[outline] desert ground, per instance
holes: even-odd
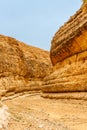
[[[11,118],[10,120],[7,128],[3,128],[3,130],[86,130],[87,128],[87,101],[83,100],[76,100],[58,99],[46,99],[41,97],[39,93],[33,93],[31,94],[18,95],[7,97],[9,98],[2,98],[2,102],[8,106]]]

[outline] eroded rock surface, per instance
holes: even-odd
[[[51,46],[51,49],[50,54],[53,65],[57,64],[57,63],[62,61],[68,57],[73,56],[71,55],[77,54],[79,53],[87,50],[87,37],[86,39],[87,35],[87,9],[86,4],[84,8],[83,6],[79,11],[77,11],[75,15],[71,17],[69,21],[64,24],[65,25],[61,27],[58,31],[53,38]],[[85,12],[84,10],[85,8]]]
[[[41,86],[43,78],[50,73],[51,64],[49,56],[49,52],[45,51],[35,47],[30,46],[16,40],[16,39],[9,37],[5,37],[7,36],[0,35],[0,94],[1,96],[5,95],[9,95],[14,94],[18,92],[21,92],[31,90],[39,90]]]
[[[54,72],[49,76],[44,79],[44,82],[42,92],[43,90],[42,96],[47,97],[54,98],[52,97],[59,98],[71,98],[82,99],[86,98],[87,100],[87,93],[85,93],[87,90],[87,4],[85,4],[77,11],[75,15],[71,17],[69,21],[64,24],[55,35],[53,38],[51,46],[50,54],[51,60],[54,66]],[[81,93],[82,92],[84,93]],[[79,95],[81,96],[78,96]]]

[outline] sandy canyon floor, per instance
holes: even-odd
[[[11,114],[11,120],[10,120],[8,128],[5,129],[8,130],[87,130],[87,101],[79,100],[75,100],[53,99],[45,99],[39,96],[41,95],[38,94],[26,94],[26,95],[15,97],[7,98],[6,100],[4,97],[3,101],[8,107]],[[4,130],[4,128],[2,129]]]

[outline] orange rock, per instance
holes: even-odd
[[[5,95],[8,91],[11,95],[18,92],[19,92],[31,90],[40,90],[41,85],[43,78],[49,74],[51,70],[51,64],[49,56],[49,52],[43,50],[32,46],[27,45],[22,42],[16,40],[16,39],[9,37],[5,37],[7,36],[0,35],[0,95]]]
[[[45,77],[42,90],[43,93],[42,94],[43,97],[56,98],[64,98],[65,95],[65,98],[75,98],[76,96],[76,100],[78,97],[78,92],[80,92],[79,94],[82,94],[80,97],[83,97],[83,95],[86,97],[87,100],[87,93],[84,94],[87,90],[87,4],[86,4],[80,8],[81,9],[77,11],[75,15],[71,17],[69,21],[64,24],[58,31],[53,38],[51,45],[50,55],[52,63],[54,67],[53,68],[54,70],[52,74],[46,77]],[[77,92],[76,94],[74,93]],[[83,94],[81,93],[82,92],[83,92]],[[85,11],[84,9],[85,7]]]
[[[61,27],[58,31],[53,38],[51,46],[51,49],[50,54],[51,60],[53,64],[54,65],[73,55],[80,53],[87,50],[87,37],[86,39],[87,35],[87,11],[83,11],[82,9],[84,8],[81,8],[80,10],[76,12],[76,14],[72,17],[71,17],[69,21],[64,24],[65,25]]]

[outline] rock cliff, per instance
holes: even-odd
[[[32,90],[40,90],[43,78],[48,74],[50,73],[51,68],[51,64],[49,56],[49,52],[42,50],[38,48],[27,45],[22,42],[16,40],[16,39],[9,37],[5,37],[7,36],[0,35],[0,96],[7,95],[11,95],[16,93],[21,92]]]
[[[87,4],[85,4],[77,11],[75,15],[71,17],[69,21],[64,24],[58,31],[53,38],[51,45],[50,55],[54,68],[54,72],[50,75],[44,79],[44,82],[42,92],[43,90],[42,96],[47,97],[54,98],[52,97],[59,98],[86,98],[87,100],[87,92],[86,94],[87,88]]]
[[[76,14],[70,18],[70,20],[64,24],[65,25],[61,27],[58,31],[53,38],[51,46],[51,49],[50,54],[51,60],[53,64],[54,65],[58,63],[59,62],[63,61],[63,60],[76,54],[78,54],[87,50],[87,37],[86,39],[87,35],[87,7],[87,3],[86,5],[76,12]]]

